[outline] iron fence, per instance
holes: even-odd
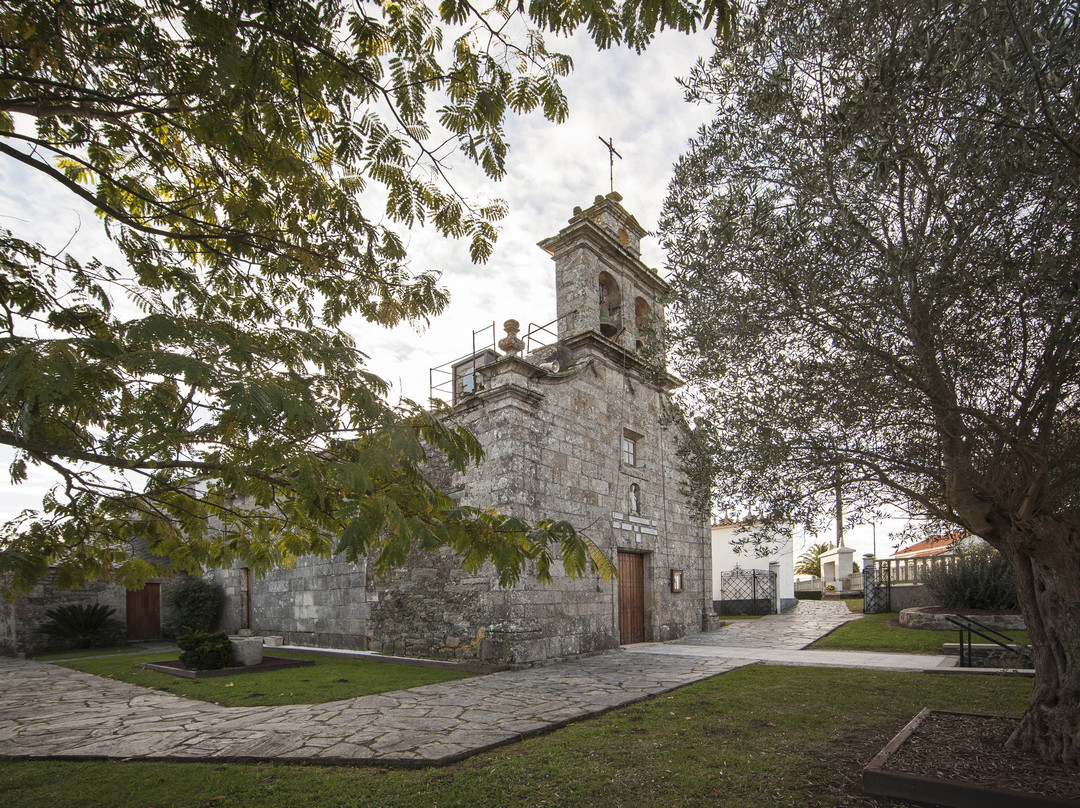
[[[885,613],[891,611],[891,570],[889,562],[886,560],[878,562],[864,570],[864,605],[863,610],[865,614]]]
[[[718,614],[731,615],[762,615],[776,612],[777,586],[777,574],[768,570],[746,569],[736,568],[720,574],[720,600],[713,605]]]

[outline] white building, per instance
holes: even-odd
[[[768,571],[771,564],[776,564],[778,594],[782,609],[791,608],[796,602],[794,591],[794,541],[790,540],[767,555],[760,556],[753,550],[744,548],[742,552],[737,552],[731,541],[746,533],[746,523],[726,520],[713,521],[711,528],[712,560],[712,581],[714,608],[720,609],[719,603],[722,599],[722,576],[735,569]]]

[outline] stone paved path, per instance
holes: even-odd
[[[161,693],[43,663],[10,660],[0,661],[0,755],[14,757],[263,760],[322,763],[380,762],[407,765],[449,761],[744,665],[749,661],[617,652],[533,669],[507,672],[324,704],[277,707],[228,708]]]
[[[589,658],[323,704],[276,707],[228,708],[153,691],[44,663],[21,660],[0,660],[0,756],[23,758],[95,758],[201,760],[269,760],[331,764],[425,765],[453,760],[757,661],[785,664],[817,664],[906,669],[933,667],[947,658],[909,655],[803,651],[803,646],[857,615],[848,614],[845,604],[804,602],[790,613],[734,623],[719,630],[670,642],[629,646],[620,651]]]
[[[846,603],[838,601],[799,601],[796,607],[782,614],[765,616],[748,620],[734,620],[721,630],[689,636],[672,642],[668,645],[698,645],[718,647],[745,647],[752,648],[801,649],[847,622],[863,617],[860,613],[852,613]]]
[[[717,631],[693,635],[665,643],[633,645],[634,652],[646,654],[692,656],[716,659],[749,659],[770,664],[861,668],[900,671],[923,670],[956,666],[956,658],[944,656],[850,651],[832,651],[804,650],[809,644],[849,621],[860,618],[860,614],[850,612],[846,604],[839,601],[800,601],[795,609],[780,615],[770,615],[751,620],[736,620]]]

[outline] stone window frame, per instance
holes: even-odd
[[[623,469],[644,469],[644,462],[639,451],[644,435],[629,429],[624,428],[620,444],[620,464]]]

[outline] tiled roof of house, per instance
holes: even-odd
[[[949,552],[960,541],[970,536],[966,530],[958,530],[950,533],[929,538],[911,545],[894,554],[890,558],[901,559],[936,556]]]

